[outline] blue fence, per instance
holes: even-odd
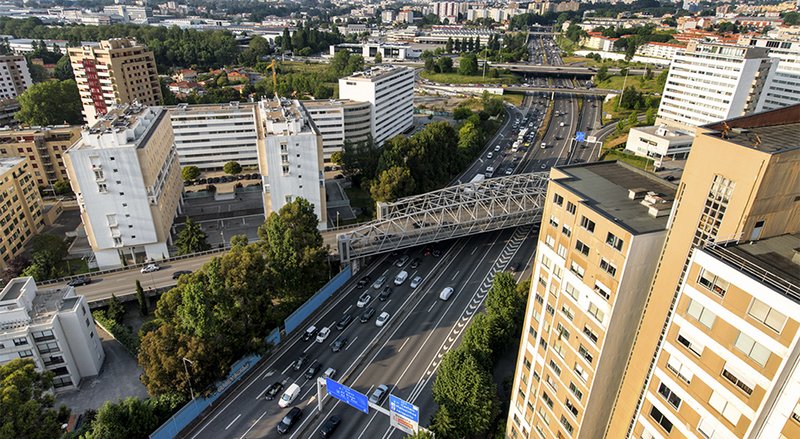
[[[217,390],[212,394],[205,398],[197,398],[189,402],[183,407],[165,423],[149,436],[152,439],[170,439],[176,437],[180,431],[195,419],[207,408],[215,401],[232,385],[236,382],[254,365],[259,361],[261,357],[257,355],[252,355],[241,359],[232,366],[231,371],[226,379],[217,384]]]
[[[352,277],[352,268],[348,265],[345,269],[340,272],[293,313],[285,319],[284,324],[285,333],[288,335],[300,325],[309,316],[317,309],[343,285]]]
[[[280,329],[276,328],[266,337],[265,341],[270,344],[274,346],[278,344],[279,343],[281,338],[280,335]]]

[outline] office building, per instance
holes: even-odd
[[[16,98],[26,90],[33,84],[32,80],[25,57],[21,55],[2,55],[0,58],[0,100]]]
[[[83,130],[81,139],[67,151],[65,163],[72,188],[76,195],[84,227],[98,266],[102,269],[120,266],[125,263],[164,259],[169,256],[170,229],[180,207],[182,190],[181,172],[169,117],[164,107],[149,107],[137,105],[123,105],[111,109],[101,120],[90,128]]]
[[[618,161],[552,168],[533,267],[533,274],[513,386],[507,429],[508,437],[537,438],[571,437],[598,438],[609,416],[610,406],[607,402],[616,395],[623,366],[633,340],[631,334],[635,329],[645,305],[645,292],[650,283],[658,255],[665,238],[669,214],[675,195],[675,185]]]
[[[9,262],[24,251],[26,245],[32,237],[43,230],[45,223],[42,211],[42,201],[31,173],[31,166],[27,158],[22,157],[0,158],[0,269],[5,270]]]
[[[747,116],[699,127],[678,190],[667,236],[647,298],[647,305],[636,330],[631,333],[635,338],[632,350],[626,361],[623,379],[616,396],[603,403],[613,407],[611,418],[605,430],[605,437],[626,437],[633,432],[638,418],[647,417],[652,425],[661,423],[661,436],[667,436],[668,429],[658,413],[668,416],[664,411],[652,412],[645,392],[658,377],[654,372],[665,365],[657,362],[659,352],[681,344],[682,354],[692,357],[717,379],[722,380],[722,349],[709,342],[709,349],[700,350],[701,342],[709,340],[692,331],[698,352],[691,353],[692,341],[684,336],[678,341],[674,332],[679,317],[675,312],[684,313],[686,304],[679,301],[681,290],[704,280],[698,280],[698,267],[692,265],[693,250],[721,241],[738,240],[756,241],[782,235],[800,232],[800,117],[800,105]],[[739,359],[748,363],[747,373],[754,369],[767,379],[777,371],[774,361],[763,367],[737,353]],[[735,308],[737,313],[744,313],[749,305],[736,298],[738,291],[727,305],[724,297],[719,306]],[[735,340],[729,338],[730,331],[720,328],[718,336],[726,339],[725,348],[733,352]],[[696,424],[685,427],[696,431],[698,417],[687,413],[682,422]],[[741,294],[754,294],[758,289],[740,283]],[[699,380],[695,389],[693,380],[689,389],[690,393],[703,388]],[[743,424],[727,428],[737,434],[742,431]],[[696,396],[708,402],[709,393],[706,389],[705,394]],[[758,409],[753,399],[746,403],[754,410]],[[724,413],[714,415],[724,424]],[[721,431],[718,437],[728,437]],[[775,344],[765,341],[770,346],[777,348]],[[726,320],[734,316],[725,314]]]
[[[414,70],[405,67],[377,66],[365,71],[356,73],[350,76],[339,79],[339,98],[371,103],[373,112],[372,137],[377,145],[381,145],[387,140],[411,128],[413,124],[413,104]]]
[[[342,99],[338,100],[322,100],[300,101],[307,113],[316,126],[322,138],[324,163],[331,163],[331,154],[343,150],[345,143],[356,143],[368,141],[371,137],[372,117],[372,104],[368,102],[361,102]]]
[[[226,162],[234,161],[243,166],[254,167],[258,165],[257,150],[256,115],[256,104],[232,102],[228,104],[195,105],[181,104],[169,109],[170,117],[177,151],[182,166],[196,166],[202,170],[221,170]]]
[[[695,438],[742,437],[788,439],[800,437],[800,272],[800,234],[786,234],[755,241],[730,241],[694,248],[666,330],[636,423],[633,436],[639,438],[678,437]]]
[[[367,42],[365,43],[341,43],[329,46],[329,53],[332,58],[338,51],[345,50],[353,54],[357,54],[362,56],[368,60],[374,60],[377,55],[380,54],[383,62],[394,61],[402,61],[412,59],[418,59],[421,55],[421,51],[415,49],[407,43]]]
[[[800,41],[796,37],[792,40],[777,39],[751,36],[743,36],[739,38],[739,45],[767,48],[769,57],[776,59],[778,63],[777,68],[771,72],[757,105],[757,111],[771,110],[792,105],[800,104]]]
[[[162,98],[159,80],[153,53],[131,39],[119,38],[101,41],[99,46],[86,46],[69,48],[68,52],[81,98],[84,116],[88,124],[92,125],[114,105],[138,103],[142,105],[161,105]]]
[[[327,223],[326,200],[323,170],[323,141],[318,129],[298,100],[279,99],[265,100],[258,102],[258,151],[259,167],[262,177],[263,197],[265,216],[278,211],[286,204],[298,198],[304,198],[312,204],[319,220],[319,229],[324,229]]]
[[[694,139],[694,131],[687,129],[674,127],[663,123],[656,126],[635,127],[630,129],[625,147],[626,151],[631,152],[638,156],[652,158],[655,162],[655,166],[660,166],[665,158],[678,159],[684,159],[687,157]]]
[[[74,287],[38,291],[33,277],[19,277],[11,280],[0,293],[0,365],[19,358],[32,360],[39,371],[49,371],[54,374],[53,385],[57,392],[78,388],[83,378],[99,375],[105,356],[101,341],[96,333],[94,321],[84,296],[76,295]]]
[[[59,181],[67,181],[68,177],[63,157],[67,149],[75,143],[80,136],[81,126],[75,126],[63,125],[38,128],[16,129],[0,129],[0,157],[7,158],[24,157],[28,159],[30,173],[36,185],[46,194],[53,194],[53,184]]]

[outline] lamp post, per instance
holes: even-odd
[[[182,359],[186,375],[187,375],[187,380],[189,384],[191,398],[192,398],[193,401],[195,398],[192,387],[191,381],[191,377],[188,371],[188,368],[186,364],[187,362],[193,365],[194,363],[190,360],[184,357],[182,357]]]

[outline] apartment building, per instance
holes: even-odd
[[[42,231],[45,225],[42,202],[34,179],[31,175],[31,165],[25,157],[14,157],[12,158],[0,158],[0,270],[5,270],[9,261],[23,252],[25,246],[33,236]]]
[[[27,64],[25,57],[21,55],[2,55],[0,58],[0,100],[15,98],[29,88],[33,83]]]
[[[259,167],[262,177],[263,197],[265,216],[278,211],[286,204],[297,198],[304,198],[312,204],[319,220],[320,230],[327,226],[326,198],[323,171],[323,141],[320,132],[299,101],[284,99],[265,100],[258,103],[258,153]]]
[[[332,154],[343,150],[345,143],[356,143],[368,141],[372,134],[372,104],[368,102],[361,102],[350,100],[341,99],[337,100],[322,100],[300,101],[319,131],[322,138],[324,163],[330,163]]]
[[[377,145],[381,145],[387,140],[411,128],[413,124],[413,100],[414,74],[413,70],[405,67],[377,66],[367,70],[339,79],[339,98],[363,102],[370,102],[372,106],[373,119],[372,124],[372,137]]]
[[[228,104],[195,105],[181,104],[169,109],[169,113],[177,151],[182,166],[196,166],[202,170],[221,170],[225,163],[233,160],[243,166],[257,166],[256,104],[232,102]]]
[[[675,310],[670,319],[634,430],[634,436],[644,438],[678,437],[693,438],[751,437],[784,439],[800,437],[800,257],[800,234],[787,234],[754,241],[730,241],[694,248],[676,300]]]
[[[63,157],[67,149],[75,143],[80,136],[81,126],[58,125],[38,128],[16,129],[0,129],[0,157],[5,158],[26,157],[30,167],[29,171],[36,185],[42,188],[44,193],[52,193],[54,184],[59,181],[67,181],[68,177]]]
[[[99,268],[119,267],[124,262],[141,262],[169,257],[170,230],[175,216],[179,213],[183,188],[179,161],[167,110],[162,107],[149,107],[137,105],[122,105],[111,109],[101,120],[91,127],[83,130],[81,138],[67,151],[65,163],[72,188],[76,195],[87,236]]]
[[[85,118],[88,124],[92,125],[113,106],[119,104],[130,104],[136,102],[142,105],[159,105],[163,101],[153,52],[148,51],[134,40],[122,38],[101,41],[99,46],[86,46],[69,48],[68,52],[81,98]]]
[[[609,400],[614,396],[621,379],[621,371],[633,340],[630,335],[635,329],[645,305],[645,296],[641,293],[649,286],[657,257],[665,238],[669,214],[675,194],[675,185],[620,162],[599,162],[552,169],[534,263],[531,289],[527,306],[506,430],[510,438],[598,438],[610,414]]]
[[[54,375],[53,384],[56,392],[77,388],[84,378],[98,375],[105,357],[101,341],[95,331],[95,324],[84,296],[76,295],[74,287],[38,291],[33,277],[21,277],[10,280],[0,293],[0,365],[16,359],[32,359],[38,371],[51,371]]]
[[[663,123],[653,126],[636,127],[630,129],[625,149],[639,156],[651,158],[655,160],[655,166],[660,166],[665,158],[680,159],[685,159],[688,155],[694,139],[694,130],[675,127]]]
[[[693,250],[721,241],[736,240],[756,241],[782,235],[800,232],[800,114],[800,104],[699,127],[679,186],[667,236],[647,298],[647,305],[636,330],[630,334],[635,337],[633,347],[626,361],[622,382],[616,395],[604,403],[613,407],[610,420],[605,430],[605,437],[629,437],[639,417],[651,417],[647,422],[661,424],[660,437],[680,437],[684,429],[669,432],[657,413],[651,411],[652,397],[648,400],[646,390],[663,376],[654,372],[666,366],[659,359],[661,351],[673,352],[676,346],[707,370],[715,370],[713,380],[722,380],[720,357],[707,356],[699,348],[709,337],[701,336],[700,331],[686,329],[697,343],[698,352],[691,353],[692,340],[683,335],[679,342],[675,332],[680,325],[679,316],[688,312],[686,298],[681,301],[680,292],[699,282],[699,265],[692,265]],[[758,341],[780,354],[762,366],[737,353],[738,363],[750,377],[753,369],[767,379],[776,373],[778,364],[787,354],[787,350],[768,340],[779,335],[757,336]],[[712,310],[732,322],[737,322],[731,312],[722,312],[720,307],[735,309],[740,316],[748,308],[738,296],[756,293],[755,287],[737,283],[738,291],[732,296],[730,304],[718,297]],[[730,337],[731,330],[724,324],[712,336],[721,344],[706,343],[708,354],[726,349],[732,352],[744,345]],[[688,387],[705,405],[710,397],[698,381],[698,388]],[[742,425],[733,426],[721,421],[734,434],[744,431]],[[759,408],[754,401],[734,406],[743,409],[748,403],[753,411]],[[697,298],[711,307],[710,301],[688,292],[687,298]],[[699,421],[695,414],[686,414],[686,422]],[[781,335],[781,343],[789,347],[790,340]],[[702,382],[710,383],[713,378],[703,377]],[[764,387],[756,397],[761,398],[764,390],[773,391]],[[659,414],[668,415],[659,408]],[[714,416],[721,420],[724,414]]]
[[[778,64],[775,70],[771,72],[757,105],[757,111],[770,110],[792,105],[800,104],[800,40],[796,37],[792,40],[747,36],[743,36],[739,38],[739,45],[767,48],[769,57],[776,59]]]

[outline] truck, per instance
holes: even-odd
[[[518,137],[519,139],[523,139],[528,132],[528,129],[526,128],[524,128],[519,132]]]
[[[494,168],[492,166],[488,166],[485,171],[484,174],[485,178],[490,178],[492,177],[494,172]]]
[[[483,174],[477,174],[471,179],[469,183],[476,183],[484,180],[485,179],[485,175]]]
[[[515,141],[512,145],[511,151],[513,152],[517,152],[520,146],[520,141],[518,140],[519,141]]]

